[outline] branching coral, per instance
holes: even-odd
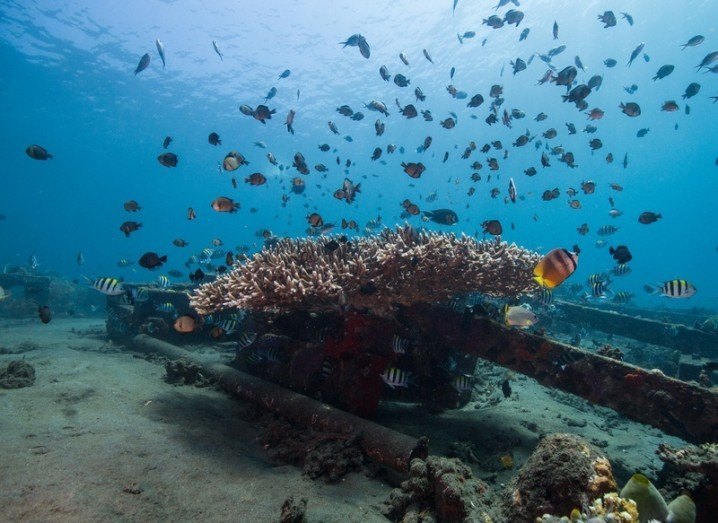
[[[283,239],[270,249],[265,249],[214,282],[200,286],[191,298],[191,303],[202,315],[230,308],[284,310],[300,308],[316,311],[332,310],[340,306],[369,309],[376,314],[389,315],[396,306],[446,301],[458,293],[477,292],[498,296],[514,296],[536,289],[532,279],[532,270],[540,258],[539,254],[499,241],[478,241],[470,237],[430,232],[418,232],[409,226],[395,231],[386,230],[379,235],[361,238],[343,243],[331,238]]]

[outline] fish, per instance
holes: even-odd
[[[631,66],[634,60],[639,56],[645,45],[645,44],[646,43],[642,42],[632,51],[628,63],[627,61],[627,66]]]
[[[85,261],[85,259],[84,255],[82,251],[79,251],[76,257],[76,263],[80,266],[84,265]]]
[[[199,327],[199,323],[196,317],[186,314],[178,317],[173,324],[174,330],[182,334],[188,334],[196,331]]]
[[[692,37],[686,42],[687,43],[681,45],[682,50],[684,50],[688,47],[694,47],[699,45],[704,42],[705,38],[701,35],[696,35]]]
[[[256,172],[245,178],[245,183],[248,183],[253,186],[257,186],[265,184],[267,180],[265,176],[262,173]]]
[[[424,217],[436,223],[444,225],[454,225],[459,221],[458,216],[455,211],[448,209],[440,209],[432,211],[423,211]]]
[[[530,32],[530,28],[526,28],[522,30],[519,37],[519,41],[525,41],[528,36]]]
[[[289,77],[291,73],[291,70],[289,69],[285,69],[278,77],[278,79],[284,79]]]
[[[693,82],[688,85],[683,95],[682,94],[682,99],[686,100],[694,96],[699,92],[701,88],[700,84]],[[717,55],[718,57],[718,53],[717,51]]]
[[[473,390],[473,385],[472,381],[473,377],[469,375],[460,375],[453,378],[451,384],[452,388],[458,393],[461,394]]]
[[[618,232],[619,228],[613,225],[606,225],[601,227],[600,227],[597,232],[600,236],[606,236],[614,234]]]
[[[407,163],[403,161],[401,165],[406,174],[407,174],[412,178],[419,178],[426,169],[422,162],[416,162],[418,163],[411,162]]]
[[[162,288],[166,288],[170,285],[170,281],[168,277],[163,275],[160,275],[157,280],[157,285]]]
[[[136,75],[144,70],[149,66],[151,59],[149,53],[145,53],[141,58],[134,72],[135,76]]]
[[[163,141],[163,148],[165,149],[169,148],[168,147],[172,141],[173,140],[171,136],[166,136],[164,140]]]
[[[101,293],[110,296],[117,296],[125,293],[126,291],[121,282],[117,279],[109,277],[100,277],[90,283],[91,287]]]
[[[172,243],[177,247],[181,247],[180,248],[187,246],[189,243],[190,242],[186,242],[184,239],[178,238],[176,239],[174,239]]]
[[[218,44],[216,40],[212,40],[213,49],[220,58],[222,62],[223,60],[223,55],[220,50]]]
[[[616,18],[613,12],[609,10],[598,16],[598,20],[604,24],[603,28],[615,27],[616,23]]]
[[[276,87],[271,87],[266,96],[264,101],[265,103],[269,100],[275,97],[277,93],[277,91]]]
[[[552,29],[553,38],[554,40],[558,39],[559,31],[559,27],[556,21],[554,21]]]
[[[167,260],[167,255],[160,256],[154,252],[147,252],[141,256],[138,263],[141,267],[149,269],[153,269],[162,266]]]
[[[606,59],[603,62],[606,67],[611,68],[617,65],[617,60],[610,58]]]
[[[230,172],[235,170],[239,168],[240,166],[250,164],[246,160],[242,154],[232,149],[224,158],[222,166],[224,170]]]
[[[52,312],[50,308],[46,305],[38,307],[38,315],[40,319],[43,324],[47,324],[51,321],[52,317]]]
[[[488,220],[481,223],[481,226],[483,230],[483,233],[487,233],[494,236],[498,236],[502,234],[503,230],[502,225],[500,221],[496,219]]]
[[[208,140],[209,144],[216,146],[222,144],[220,137],[216,132],[213,132],[208,135]]]
[[[641,111],[640,107],[637,103],[633,102],[629,102],[625,104],[621,103],[619,106],[623,113],[630,117],[636,117],[640,115]]]
[[[202,281],[205,277],[205,273],[200,269],[202,268],[198,268],[192,273],[190,273],[189,278],[192,283],[198,283]]]
[[[431,57],[426,49],[425,48],[422,50],[423,54],[428,61],[433,64],[434,63]]]
[[[134,200],[127,200],[123,205],[124,210],[128,212],[136,212],[142,209],[142,207]]]
[[[503,394],[505,398],[509,398],[511,396],[512,392],[512,391],[509,380],[505,379],[502,383],[501,387],[502,391],[502,395]]]
[[[514,204],[516,201],[517,195],[517,191],[515,183],[512,177],[511,179],[510,177],[508,189],[508,194],[510,199]]]
[[[668,76],[674,71],[675,67],[674,65],[667,64],[659,68],[656,74],[653,78],[653,81],[659,80],[664,78]]]
[[[388,367],[381,375],[382,380],[391,388],[394,389],[398,387],[408,388],[411,375],[410,373],[401,369],[394,367]]]
[[[178,163],[178,158],[176,154],[169,152],[160,154],[157,158],[160,164],[166,167],[176,167]]]
[[[629,302],[630,301],[631,301],[634,296],[634,294],[626,291],[620,291],[616,293],[615,293],[613,297],[613,301],[616,303],[624,304]]]
[[[624,276],[632,272],[632,270],[627,264],[623,263],[620,263],[613,267],[612,271],[615,276]]]
[[[240,206],[241,205],[230,198],[222,196],[220,196],[213,200],[211,204],[212,209],[217,212],[221,212],[236,213]]]
[[[187,213],[187,219],[190,221],[196,219],[196,214],[193,208],[188,208]]]
[[[266,120],[271,119],[271,115],[276,114],[276,109],[270,109],[265,105],[258,105],[254,111],[252,116],[263,124],[266,124]]]
[[[639,223],[644,224],[651,224],[657,221],[662,218],[661,214],[648,211],[645,211],[639,215],[638,219]]]
[[[609,249],[609,254],[619,263],[627,263],[632,260],[632,256],[627,246],[623,245],[619,245],[617,248],[611,247]]]
[[[156,39],[155,43],[159,55],[162,61],[163,65],[163,69],[164,69],[166,64],[165,60],[165,56],[164,47],[162,43],[159,39]]]
[[[124,233],[125,237],[129,237],[131,233],[136,231],[142,227],[142,223],[137,222],[133,221],[126,221],[119,227],[120,231]]]
[[[717,60],[718,60],[718,51],[715,51],[708,53],[697,67],[697,70],[700,71],[700,69],[704,67],[708,67],[709,65]]]
[[[542,258],[536,266],[533,271],[534,280],[542,287],[552,289],[558,286],[575,272],[578,264],[578,255],[565,249],[559,248],[551,251]]]
[[[683,279],[674,279],[661,283],[653,293],[657,293],[664,297],[675,298],[691,298],[697,291],[696,287],[689,282]]]
[[[506,305],[504,312],[504,321],[507,326],[516,327],[523,329],[533,326],[538,322],[538,318],[527,303],[519,306],[512,306]]]
[[[53,159],[53,155],[49,153],[46,149],[41,146],[33,144],[27,147],[25,153],[31,158],[37,160],[42,160]]]

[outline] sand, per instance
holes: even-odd
[[[23,357],[36,368],[37,379],[33,387],[14,390],[0,390],[0,431],[3,446],[0,461],[0,521],[278,521],[282,502],[290,495],[309,498],[308,521],[386,521],[377,509],[390,487],[355,473],[332,486],[304,478],[300,468],[272,463],[257,443],[258,429],[241,416],[246,405],[212,389],[169,385],[163,381],[164,367],[116,350],[98,335],[105,330],[101,320],[55,320],[46,326],[33,321],[0,321],[0,346],[16,351],[23,342],[36,344],[40,348],[17,354],[0,354],[0,365]]]
[[[103,319],[57,319],[45,326],[34,320],[0,320],[0,367],[21,357],[35,367],[37,379],[33,387],[0,391],[0,431],[3,451],[0,460],[0,521],[278,521],[282,504],[288,496],[308,498],[307,521],[386,521],[379,508],[392,487],[361,473],[350,474],[338,484],[330,485],[304,477],[300,468],[274,463],[258,443],[259,429],[245,414],[248,405],[211,388],[169,385],[164,380],[164,368],[105,340]],[[599,445],[612,462],[620,483],[638,469],[653,478],[661,466],[653,452],[661,441],[680,446],[684,443],[649,427],[627,421],[608,409],[594,407],[575,397],[541,387],[530,378],[512,376],[512,396],[504,398],[500,388],[507,371],[489,364],[481,364],[474,400],[463,408],[433,416],[416,404],[382,403],[377,421],[408,434],[430,436],[432,454],[443,454],[471,449],[473,472],[499,490],[531,454],[542,434],[572,431]],[[515,465],[506,469],[499,459],[509,453]],[[207,357],[220,358],[211,349]]]

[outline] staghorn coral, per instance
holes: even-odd
[[[339,305],[369,310],[378,315],[391,315],[395,306],[447,301],[456,294],[476,291],[495,296],[514,296],[535,289],[531,272],[540,259],[539,254],[499,241],[478,241],[470,237],[431,232],[419,232],[408,226],[395,230],[385,230],[379,235],[359,238],[351,242],[340,243],[329,238],[283,239],[271,248],[265,249],[214,282],[201,285],[191,298],[191,304],[201,315],[232,308],[274,310],[305,309],[315,311],[335,310]]]

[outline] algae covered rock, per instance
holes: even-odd
[[[0,370],[0,387],[10,389],[22,388],[32,386],[35,380],[35,371],[33,366],[21,360],[14,360],[16,361],[11,361],[6,369]]]
[[[609,460],[580,437],[569,434],[553,434],[542,439],[534,452],[508,486],[502,501],[505,517],[510,521],[533,521],[545,514],[570,514],[574,509],[590,505],[605,494],[617,491],[617,485],[614,479]]]

